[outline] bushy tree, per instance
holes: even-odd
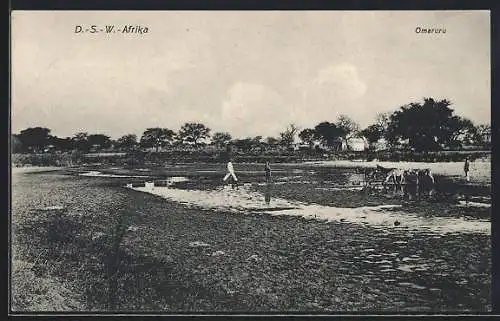
[[[201,141],[210,137],[210,128],[209,128],[203,124],[199,123],[186,123],[180,128],[178,136],[180,141],[185,144],[192,145],[198,147]]]
[[[68,137],[64,138],[60,138],[56,136],[50,136],[49,140],[49,144],[54,146],[56,150],[65,151],[69,151],[74,149],[74,143],[72,139],[73,138]]]
[[[92,135],[88,135],[87,140],[90,146],[93,147],[97,148],[98,150],[102,149],[106,149],[110,147],[111,147],[111,139],[109,136],[102,134],[90,134]]]
[[[120,149],[129,150],[133,149],[137,144],[137,136],[134,134],[127,134],[117,139],[115,143],[115,146]]]
[[[394,145],[401,139],[407,139],[410,146],[418,151],[432,151],[439,150],[446,146],[452,146],[456,145],[455,137],[457,132],[463,127],[469,126],[467,121],[453,115],[454,110],[450,108],[451,102],[445,99],[437,101],[432,98],[424,98],[424,103],[411,103],[402,107],[390,116],[390,122],[388,128],[387,139]]]
[[[459,149],[463,147],[463,145],[469,145],[473,143],[474,139],[477,135],[476,132],[476,128],[472,121],[458,116],[452,116],[444,127],[442,131],[447,131],[446,135],[443,141],[443,145],[449,148],[455,149]]]
[[[475,127],[475,133],[473,137],[473,144],[480,146],[487,149],[491,148],[491,125],[489,124],[480,124]]]
[[[383,137],[384,133],[383,129],[377,124],[372,124],[366,128],[361,131],[360,133],[368,140],[369,144],[372,144],[376,142],[381,138]]]
[[[76,133],[72,138],[73,145],[74,149],[79,150],[77,151],[87,152],[89,151],[91,146],[88,140],[88,133],[84,132],[79,132],[81,133]]]
[[[254,149],[261,149],[262,145],[262,136],[257,136],[255,137],[249,137],[242,139],[236,139],[232,141],[232,144],[238,148],[239,150],[248,152]]]
[[[279,145],[280,142],[278,138],[272,137],[270,136],[266,138],[265,141],[266,144],[271,147],[275,147],[275,146]]]
[[[352,119],[346,115],[341,114],[338,118],[335,124],[337,128],[341,130],[343,132],[342,133],[341,137],[344,141],[346,145],[350,139],[359,132],[360,128],[358,123],[357,123]]]
[[[300,132],[298,136],[301,140],[303,143],[308,144],[310,148],[313,148],[314,144],[316,140],[316,133],[314,129],[306,128]]]
[[[48,145],[51,130],[47,128],[41,127],[37,127],[31,128],[31,127],[21,131],[17,137],[20,141],[23,147],[27,149],[35,152],[39,152],[43,150],[46,145]]]
[[[280,133],[280,144],[284,147],[289,148],[294,144],[296,136],[298,132],[299,128],[294,124],[291,124],[286,127],[284,131]]]
[[[252,139],[250,138],[245,138],[241,139],[235,139],[232,141],[232,145],[234,145],[240,151],[248,152],[252,147]]]
[[[391,114],[390,112],[387,112],[383,113],[378,113],[376,117],[376,120],[375,125],[376,125],[385,133],[386,132],[390,122],[390,118]]]
[[[147,128],[141,137],[140,141],[140,145],[143,147],[155,148],[157,153],[160,147],[165,147],[171,145],[173,141],[175,136],[175,132],[167,128],[162,128],[156,127],[154,128]]]
[[[232,138],[230,134],[226,132],[217,132],[212,135],[212,141],[216,147],[221,148],[222,148],[231,142]]]
[[[322,122],[316,125],[314,129],[315,133],[315,139],[321,141],[323,145],[333,147],[338,139],[342,137],[345,133],[344,129],[338,128],[336,124],[328,122]]]

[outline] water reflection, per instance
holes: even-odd
[[[333,169],[322,169],[317,171],[316,171],[314,176],[316,181],[321,184],[330,184],[342,186],[362,186],[365,182],[364,172],[356,169],[343,170]]]
[[[272,191],[273,183],[269,181],[266,183],[265,196],[265,202],[268,206],[270,204]]]

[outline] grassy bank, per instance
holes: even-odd
[[[227,161],[227,156],[223,152],[195,151],[141,152],[137,151],[128,153],[103,153],[85,154],[77,152],[37,154],[12,154],[12,167],[33,166],[70,166],[86,164],[98,164],[116,166],[141,166],[186,163],[223,163]],[[385,161],[430,162],[457,162],[464,161],[467,156],[472,160],[481,159],[490,159],[491,151],[448,151],[425,153],[421,153],[401,151],[357,152],[318,153],[311,151],[297,151],[293,152],[235,153],[231,156],[237,163],[264,163],[268,161],[272,163],[295,163],[307,161],[330,160],[363,160],[370,161],[374,160]]]

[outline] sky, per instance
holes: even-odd
[[[310,128],[322,121],[334,122],[340,114],[348,115],[364,127],[374,122],[377,113],[391,112],[408,103],[423,101],[423,96],[450,100],[456,114],[470,119],[476,123],[489,123],[491,118],[490,47],[490,11],[174,11],[13,11],[11,19],[11,122],[13,134],[29,127],[41,126],[51,128],[52,134],[61,137],[73,136],[76,132],[101,133],[116,138],[131,133],[139,136],[148,127],[165,127],[177,131],[186,122],[201,122],[211,128],[212,132],[227,131],[234,137],[263,136],[276,136],[292,122],[302,128]],[[148,27],[147,33],[75,33],[77,24],[87,29],[92,25],[102,28],[113,25],[120,30],[126,25]],[[446,33],[434,34],[416,33],[416,27],[446,29]]]

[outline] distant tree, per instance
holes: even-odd
[[[90,150],[91,146],[88,140],[88,133],[84,132],[80,132],[75,134],[72,139],[73,145],[73,146],[76,150],[84,152],[88,152]]]
[[[230,134],[226,132],[217,132],[212,135],[212,141],[216,147],[221,148],[222,148],[231,142],[232,138]]]
[[[383,137],[384,133],[384,131],[379,124],[372,124],[366,128],[361,131],[360,134],[364,136],[368,141],[370,145],[376,142],[381,138]]]
[[[330,147],[334,146],[337,139],[342,137],[345,133],[345,131],[337,127],[337,125],[333,123],[327,122],[322,122],[316,125],[314,129],[315,133],[315,139],[320,141],[326,146]]]
[[[339,128],[342,132],[341,138],[343,139],[346,145],[351,138],[358,133],[359,133],[360,129],[359,124],[357,123],[349,117],[345,115],[340,115],[337,120],[336,123],[337,128]]]
[[[480,124],[475,127],[475,135],[474,135],[472,140],[475,145],[480,146],[487,149],[491,148],[491,125],[489,124]]]
[[[140,140],[140,145],[144,147],[154,147],[157,153],[159,148],[167,146],[171,144],[176,136],[174,131],[169,129],[165,128],[154,127],[156,128],[149,128],[145,130]]]
[[[316,133],[314,129],[306,128],[299,133],[298,136],[301,140],[303,143],[308,144],[311,149],[312,149],[316,140]]]
[[[95,147],[97,150],[106,149],[110,147],[111,147],[111,139],[109,136],[102,134],[90,134],[92,135],[88,135],[87,139],[89,144],[91,147]]]
[[[442,130],[445,131],[445,136],[442,142],[443,146],[454,149],[461,149],[464,145],[468,145],[473,144],[475,136],[477,138],[477,130],[472,121],[468,119],[457,116],[452,116],[445,125]]]
[[[272,137],[270,136],[265,139],[265,143],[270,146],[273,147],[279,144],[280,142],[278,138]]]
[[[251,139],[252,145],[252,149],[257,149],[262,152],[264,150],[265,144],[263,141],[263,137],[261,136],[256,136],[252,138]]]
[[[47,128],[39,127],[35,127],[33,128],[28,128],[21,131],[17,137],[21,142],[22,146],[29,150],[36,152],[43,151],[44,147],[48,144],[49,139],[51,130]]]
[[[239,151],[248,152],[252,147],[252,138],[244,138],[242,139],[235,139],[232,141],[232,145],[234,145]]]
[[[56,136],[50,136],[49,139],[49,144],[54,146],[56,150],[65,151],[69,151],[73,149],[74,147],[73,140],[69,137],[64,138],[60,138]]]
[[[286,127],[284,131],[280,133],[280,144],[284,147],[289,148],[294,144],[296,136],[299,130],[299,129],[295,124],[291,124]]]
[[[408,140],[409,146],[418,151],[431,151],[440,150],[444,147],[454,147],[457,143],[456,138],[461,128],[469,126],[468,122],[453,115],[454,110],[450,108],[451,102],[445,99],[438,102],[432,98],[424,98],[424,103],[411,103],[401,107],[390,116],[390,122],[388,128],[387,137],[390,143],[394,146],[400,140]]]
[[[134,134],[127,134],[117,139],[115,143],[115,146],[120,149],[126,150],[130,150],[134,148],[137,144],[137,136]]]
[[[21,140],[19,139],[17,134],[12,134],[11,137],[11,152],[14,153],[19,153],[23,152],[23,146]]]
[[[57,147],[64,151],[70,151],[74,149],[74,145],[73,141],[71,137],[66,137],[58,140],[58,145],[55,146]]]
[[[383,113],[378,113],[376,117],[376,120],[375,125],[376,125],[385,132],[389,126],[391,113],[387,112]]]
[[[254,136],[252,139],[254,143],[258,145],[258,144],[262,143],[262,141],[263,137],[259,135],[258,136]]]
[[[262,141],[262,136],[257,136],[253,137],[249,137],[241,139],[235,139],[232,141],[232,145],[236,146],[239,150],[247,152],[257,149],[262,150],[263,145],[262,144],[261,139]]]
[[[203,124],[199,123],[186,123],[180,128],[178,136],[180,141],[186,144],[192,145],[198,147],[201,141],[210,137],[210,128],[209,128]]]

